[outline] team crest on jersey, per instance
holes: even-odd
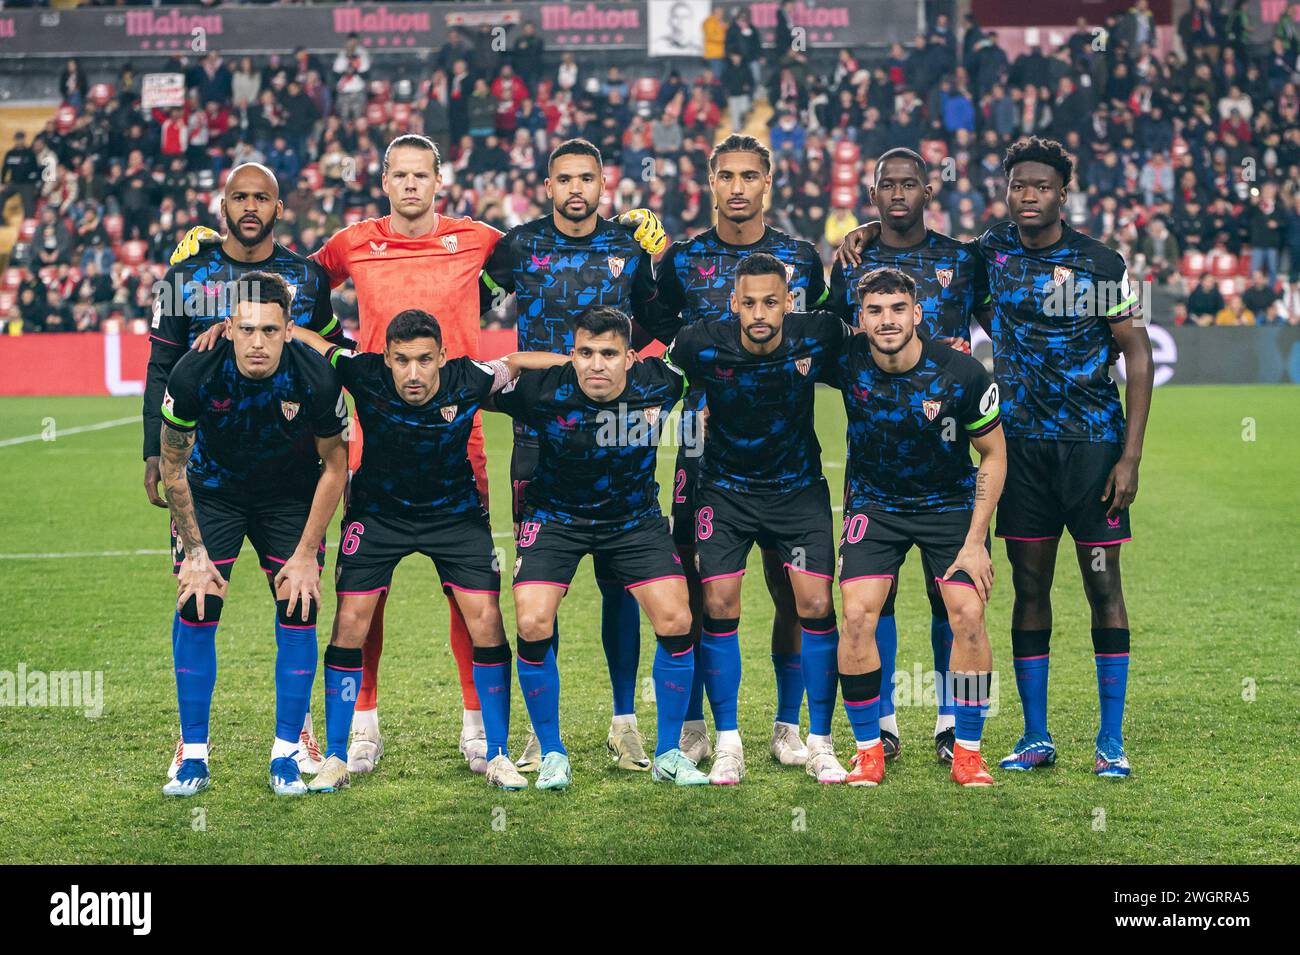
[[[162,403],[163,409],[174,416],[174,399],[166,389]]]
[[[794,282],[795,271],[794,266],[785,262],[784,265],[788,284]]]
[[[954,276],[954,269],[950,268],[941,268],[935,267],[935,273],[936,277],[942,288],[948,288]]]
[[[377,243],[373,241],[369,241],[369,250],[371,255],[385,255],[387,251],[387,242],[381,243]]]
[[[923,399],[922,404],[923,410],[928,420],[934,421],[941,409],[941,400]]]
[[[300,408],[300,403],[282,400],[280,404],[282,412],[286,421],[292,421],[296,416]]]
[[[455,235],[447,235],[440,238],[441,243],[447,251],[454,254],[458,249],[458,237]]]
[[[295,299],[298,290],[298,286],[291,284],[286,283],[290,298],[291,303]]]
[[[625,259],[621,257],[611,256],[607,258],[608,267],[612,277],[616,279],[621,276],[625,263]]]
[[[795,366],[801,375],[807,376],[811,368],[811,357],[806,357],[795,360]]]
[[[449,423],[455,419],[459,405],[454,404],[440,409],[442,417]]]
[[[656,423],[662,409],[656,406],[644,409],[643,414],[647,425],[653,428]]]
[[[1072,277],[1072,270],[1063,266],[1055,266],[1053,274],[1053,279],[1058,286],[1064,286]]]

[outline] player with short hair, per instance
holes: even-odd
[[[611,307],[640,320],[656,293],[652,254],[661,251],[667,240],[657,218],[646,209],[626,214],[614,222],[598,215],[604,180],[601,152],[585,139],[570,139],[558,145],[550,154],[545,188],[554,208],[550,214],[515,227],[500,239],[483,269],[482,306],[486,311],[512,292],[516,299],[518,350],[569,354],[574,346],[574,321],[592,307]],[[602,596],[601,639],[609,670],[613,697],[613,714],[606,744],[619,768],[636,771],[651,768],[636,722],[635,705],[640,647],[640,616],[637,603],[601,559],[595,563],[595,576]],[[511,478],[515,524],[521,521],[524,495],[538,462],[539,440],[536,431],[523,420],[515,420]],[[535,734],[530,734],[518,764],[526,771],[536,771],[542,759]]]
[[[635,597],[656,631],[657,648],[653,666],[658,727],[652,778],[682,785],[706,784],[709,780],[678,747],[694,664],[687,593],[681,566],[658,501],[655,467],[661,424],[684,394],[686,382],[680,371],[661,359],[638,360],[630,347],[631,324],[626,314],[598,305],[574,318],[573,364],[522,375],[495,396],[495,407],[536,430],[539,442],[537,466],[524,494],[513,582],[517,621],[519,682],[543,756],[536,785],[540,790],[569,787],[573,771],[559,731],[559,677],[553,645],[555,617],[581,558],[588,554],[607,568],[612,578]]]
[[[831,274],[829,306],[853,326],[860,324],[860,280],[877,268],[892,267],[909,275],[917,285],[916,299],[923,311],[922,330],[928,340],[971,354],[971,321],[987,304],[988,293],[983,261],[974,245],[926,228],[923,213],[933,197],[926,161],[912,149],[900,147],[885,151],[876,161],[870,196],[882,219],[868,223],[847,236]],[[943,675],[947,672],[953,636],[945,601],[932,574],[924,573],[927,595],[932,610],[931,639],[938,707],[934,736],[936,756],[947,764],[953,760],[955,708]],[[893,695],[898,636],[894,612],[897,578],[880,614],[875,633],[882,668],[881,739],[886,760],[894,758],[901,748]]]
[[[183,742],[182,766],[163,789],[165,795],[190,796],[208,787],[208,726],[216,672],[216,634],[227,582],[246,535],[253,544],[276,600],[276,727],[270,765],[270,785],[278,796],[307,793],[295,756],[316,670],[316,621],[325,532],[346,482],[345,420],[337,381],[326,362],[293,338],[289,289],[280,275],[252,271],[241,276],[239,301],[225,323],[229,338],[207,352],[187,352],[173,370],[161,402],[162,474],[177,539],[174,544],[178,594],[173,630],[173,650]]]
[[[694,237],[673,242],[657,270],[659,288],[646,329],[656,336],[669,341],[680,327],[702,320],[718,321],[733,317],[730,303],[738,266],[745,257],[760,251],[774,256],[785,265],[796,313],[821,307],[829,299],[821,259],[813,244],[782,232],[764,222],[764,206],[771,189],[771,158],[767,147],[753,137],[733,133],[716,145],[709,159],[709,181],[718,215],[718,224]],[[785,765],[804,765],[808,756],[800,734],[800,715],[804,693],[799,620],[791,587],[779,555],[771,549],[762,549],[764,572],[774,608],[770,652],[776,679],[777,697],[771,751],[774,758]],[[700,455],[707,416],[703,390],[694,387],[683,408],[672,498],[672,528],[691,591],[694,636],[698,642],[703,609],[702,589],[695,569],[694,517]],[[712,753],[703,711],[704,668],[697,668],[681,748],[699,762]]]
[[[802,629],[801,660],[810,712],[806,770],[821,783],[842,783],[847,773],[834,757],[831,726],[836,697],[838,632],[831,592],[834,552],[829,491],[821,470],[820,449],[814,429],[814,385],[852,335],[852,330],[830,312],[793,313],[787,266],[769,253],[752,253],[739,263],[730,307],[735,318],[694,323],[678,333],[669,350],[670,359],[704,390],[710,419],[700,467],[695,516],[695,549],[704,600],[700,663],[718,735],[709,781],[718,784],[737,784],[744,776],[744,756],[737,720],[741,664],[738,636],[742,574],[754,543],[777,551],[789,576]]]
[[[308,789],[329,793],[348,786],[347,748],[362,660],[362,648],[381,595],[388,590],[395,567],[406,556],[419,552],[433,560],[444,591],[455,598],[474,641],[474,679],[484,708],[489,784],[512,791],[528,786],[507,755],[510,701],[509,654],[499,608],[500,573],[487,514],[477,490],[466,447],[476,414],[483,401],[526,368],[545,368],[568,360],[551,354],[517,354],[486,363],[464,357],[448,360],[439,322],[425,311],[412,309],[399,312],[388,325],[384,354],[346,351],[309,332],[297,336],[325,356],[355,401],[357,413],[369,436],[359,470],[353,476],[344,519],[335,586],[338,598],[333,637],[325,652],[326,761]]]
[[[1060,534],[1070,530],[1090,609],[1101,715],[1093,767],[1098,776],[1128,777],[1130,769],[1121,731],[1131,641],[1120,576],[1120,544],[1131,540],[1128,509],[1135,496],[1154,373],[1149,335],[1122,256],[1064,223],[1061,215],[1074,166],[1061,144],[1033,137],[1010,146],[1002,164],[1008,177],[1007,202],[1013,220],[991,228],[977,241],[988,272],[996,379],[1001,387],[1009,463],[1008,481],[998,510],[997,535],[1005,539],[1013,576],[1012,641],[1017,684],[1024,711],[1025,732],[1001,767],[1025,771],[1055,762],[1056,747],[1047,729],[1047,684],[1052,614],[1050,595]],[[1109,369],[1118,347],[1125,360],[1127,418]]]
[[[993,581],[987,530],[1006,476],[1006,453],[999,420],[998,387],[979,361],[924,335],[924,313],[912,277],[898,269],[880,268],[864,274],[858,283],[862,332],[844,348],[830,378],[842,392],[848,420],[848,455],[844,518],[838,569],[844,609],[843,633],[839,646],[839,675],[844,704],[857,744],[847,782],[855,786],[875,786],[882,782],[886,765],[879,720],[883,674],[875,631],[905,556],[913,545],[920,547],[925,574],[938,584],[955,637],[948,670],[940,676],[953,695],[956,714],[952,778],[964,787],[994,784],[979,753],[993,661],[983,614]],[[970,463],[971,444],[981,456],[978,470]]]
[[[238,296],[238,282],[251,272],[264,271],[280,275],[288,285],[292,298],[288,313],[296,328],[309,328],[337,342],[343,335],[331,308],[329,279],[317,264],[277,244],[274,231],[283,209],[276,177],[259,163],[245,163],[235,167],[227,178],[220,205],[228,230],[224,239],[207,245],[188,259],[176,259],[155,289],[142,417],[144,433],[145,489],[151,503],[164,509],[168,505],[156,491],[161,480],[160,463],[161,403],[170,373],[197,338],[209,329],[220,329]],[[316,772],[321,762],[309,711],[300,735],[299,766],[305,773]],[[174,777],[182,758],[182,741],[178,739],[168,773]]]

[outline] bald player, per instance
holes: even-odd
[[[283,210],[276,176],[262,164],[248,163],[236,167],[227,179],[220,210],[227,224],[226,235],[219,244],[204,244],[195,255],[173,266],[155,287],[150,336],[151,345],[143,407],[144,485],[149,501],[159,509],[168,505],[159,492],[161,415],[163,397],[171,370],[200,334],[228,318],[240,297],[237,291],[242,276],[251,272],[269,272],[283,277],[293,295],[288,317],[294,324],[315,331],[336,344],[342,341],[341,329],[331,310],[329,277],[320,266],[276,243],[274,229]],[[297,760],[303,773],[314,773],[319,767],[320,757],[309,715],[300,735]],[[173,777],[181,762],[181,746],[178,742],[168,775]]]

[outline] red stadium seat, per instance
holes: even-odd
[[[1243,247],[1242,251],[1238,258],[1238,262],[1237,275],[1248,278],[1251,276],[1251,250],[1247,247]]]
[[[0,318],[3,318],[4,316],[15,303],[17,299],[16,293],[9,291],[0,291]]]
[[[391,84],[386,80],[376,79],[369,82],[369,94],[372,102],[387,103],[391,97]]]
[[[605,164],[602,170],[604,184],[606,191],[612,191],[616,189],[623,176],[622,166],[617,164]]]
[[[42,282],[48,286],[55,281],[57,274],[57,267],[48,265],[39,269],[38,274]]]
[[[373,101],[368,104],[366,111],[366,120],[372,126],[381,126],[387,123],[388,117],[388,112],[385,104],[377,101]]]
[[[832,206],[835,208],[851,208],[855,207],[857,199],[857,188],[850,186],[834,186],[832,192]]]
[[[637,101],[654,101],[658,96],[660,85],[658,80],[653,77],[642,77],[635,81],[632,91],[632,100]]]
[[[835,164],[856,164],[860,157],[860,147],[850,139],[841,139],[835,144],[832,157]]]
[[[344,211],[343,220],[345,225],[352,225],[362,220],[363,214],[362,210],[357,207],[350,207]]]
[[[323,184],[323,176],[320,171],[319,164],[313,163],[302,168],[301,176],[308,181],[309,187],[313,190],[318,190],[322,188]]]
[[[5,270],[0,284],[0,288],[7,292],[12,292],[16,290],[21,283],[22,277],[22,270],[12,267]]]
[[[112,244],[118,244],[121,240],[124,226],[123,217],[119,214],[109,214],[104,216],[103,223],[106,232]]]
[[[121,243],[119,257],[124,264],[137,266],[143,264],[146,260],[148,252],[148,244],[142,240],[132,240]]]
[[[1217,252],[1212,251],[1209,255],[1209,269],[1216,278],[1226,278],[1236,275],[1238,268],[1237,257],[1229,253],[1221,251]]]
[[[102,108],[108,104],[112,99],[114,94],[114,89],[112,85],[105,83],[96,83],[89,88],[88,97],[89,102],[98,108]]]
[[[18,236],[18,241],[28,242],[33,238],[38,225],[38,220],[34,218],[23,219],[19,227]]]
[[[1223,278],[1218,283],[1218,289],[1225,300],[1238,292],[1238,282],[1233,278]]]
[[[858,171],[856,166],[852,164],[836,163],[832,168],[832,186],[852,186],[856,185],[858,178]]]
[[[59,133],[65,135],[71,131],[75,125],[77,117],[77,110],[70,105],[65,104],[59,107],[55,115],[56,128]]]
[[[409,103],[399,102],[392,105],[392,116],[393,122],[403,129],[409,126],[412,110]]]
[[[1183,256],[1180,271],[1183,276],[1192,279],[1198,279],[1206,270],[1206,255],[1198,250],[1188,250]]]
[[[218,177],[217,184],[218,188],[223,190],[233,168],[228,166],[223,168]]]

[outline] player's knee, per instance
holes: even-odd
[[[519,636],[526,641],[536,641],[550,638],[553,633],[554,620],[553,615],[529,609],[524,609],[517,612],[517,628]]]
[[[984,613],[982,603],[977,598],[972,600],[962,600],[948,610],[948,618],[954,637],[958,639],[967,640],[976,638],[983,630]]]
[[[203,619],[199,620],[198,611],[197,596],[192,595],[181,608],[179,612],[181,619],[185,622],[192,625],[217,623],[220,619],[223,606],[223,598],[213,594],[206,594],[204,601]]]
[[[819,621],[828,617],[834,621],[834,606],[829,590],[824,594],[820,593],[800,598],[798,602],[798,617],[807,630],[806,621]]]
[[[739,601],[727,596],[710,595],[706,592],[704,599],[704,612],[706,616],[714,618],[734,618],[739,617],[740,613]]]
[[[845,598],[843,606],[844,630],[855,635],[864,635],[873,633],[882,612],[881,608],[874,606],[862,599],[853,599]]]
[[[658,615],[658,621],[656,625],[656,631],[660,633],[677,634],[685,634],[690,632],[692,626],[693,618],[689,606],[681,605],[666,611],[661,611]]]
[[[1023,568],[1013,571],[1013,584],[1016,600],[1029,606],[1042,607],[1049,605],[1052,580],[1051,575],[1028,569]]]
[[[299,602],[290,610],[288,600],[276,600],[277,623],[282,626],[315,626],[317,619],[318,607],[315,601],[304,596],[299,598]],[[305,605],[308,610],[305,619],[302,612]]]

